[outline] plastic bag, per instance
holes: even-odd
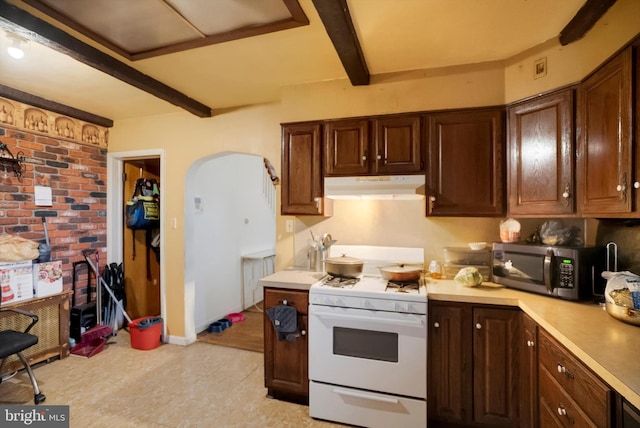
[[[8,234],[0,235],[0,262],[16,262],[33,260],[39,257],[38,243],[24,238]]]
[[[541,242],[547,245],[564,246],[583,246],[583,241],[580,235],[581,231],[577,226],[565,227],[560,220],[550,220],[542,224],[540,231]]]
[[[483,282],[483,278],[478,269],[474,267],[464,267],[455,275],[454,280],[461,284],[465,286],[471,287],[479,285]]]
[[[603,272],[603,276],[607,281],[605,292],[605,298],[607,302],[614,304],[631,308],[640,309],[640,276],[627,271],[621,272]]]

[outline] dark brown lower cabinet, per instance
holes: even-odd
[[[428,407],[429,426],[474,426],[519,427],[519,410],[520,406],[519,365],[520,311],[516,309],[468,304],[429,301],[429,323],[428,374],[429,378]]]
[[[536,322],[523,312],[521,314],[521,322],[522,336],[520,342],[520,418],[521,428],[534,428],[539,426],[538,385],[538,327]]]
[[[265,386],[270,397],[301,403],[308,404],[309,381],[308,376],[308,342],[306,333],[308,322],[308,291],[270,288],[264,288],[264,370]],[[283,304],[295,307],[298,313],[297,320],[299,335],[294,341],[280,340],[266,311],[269,308]]]

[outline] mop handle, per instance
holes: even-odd
[[[122,311],[125,318],[130,322],[131,324],[132,320],[127,313],[121,302],[117,299],[112,291],[104,279],[99,274],[97,268],[89,258],[87,258],[87,261],[95,273],[97,278],[99,278],[99,281],[109,293],[112,299],[116,304]],[[96,292],[99,298],[100,295],[100,291]],[[96,260],[98,259],[98,255],[96,251]],[[100,286],[96,289],[100,290]]]

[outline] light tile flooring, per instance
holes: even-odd
[[[263,354],[197,342],[189,346],[163,345],[153,350],[143,351],[131,348],[128,333],[122,329],[102,352],[90,358],[73,356],[36,367],[35,374],[42,391],[48,397],[44,405],[70,405],[71,427],[328,427],[345,427],[313,419],[308,416],[308,407],[268,398],[263,383]],[[0,403],[18,403],[33,404],[32,390],[25,373],[21,372],[12,379],[0,385]]]

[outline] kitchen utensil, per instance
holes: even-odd
[[[347,256],[344,254],[339,257],[332,257],[324,259],[325,265],[325,269],[328,274],[334,276],[346,278],[357,278],[362,272],[364,263],[362,259]]]
[[[321,244],[326,248],[328,248],[329,244],[332,239],[332,236],[328,233],[324,233],[321,238]]]
[[[396,264],[392,265],[378,267],[381,274],[382,278],[388,281],[405,282],[411,282],[419,280],[423,271],[423,265]]]
[[[47,229],[46,218],[41,216],[45,238],[45,242],[43,245],[42,243],[38,245],[38,249],[39,253],[38,262],[42,263],[50,261],[50,256],[51,250],[49,238]]]
[[[326,256],[326,249],[322,245],[319,247],[313,247],[308,250],[309,262],[309,270],[317,272],[321,272],[324,270],[323,263]]]

